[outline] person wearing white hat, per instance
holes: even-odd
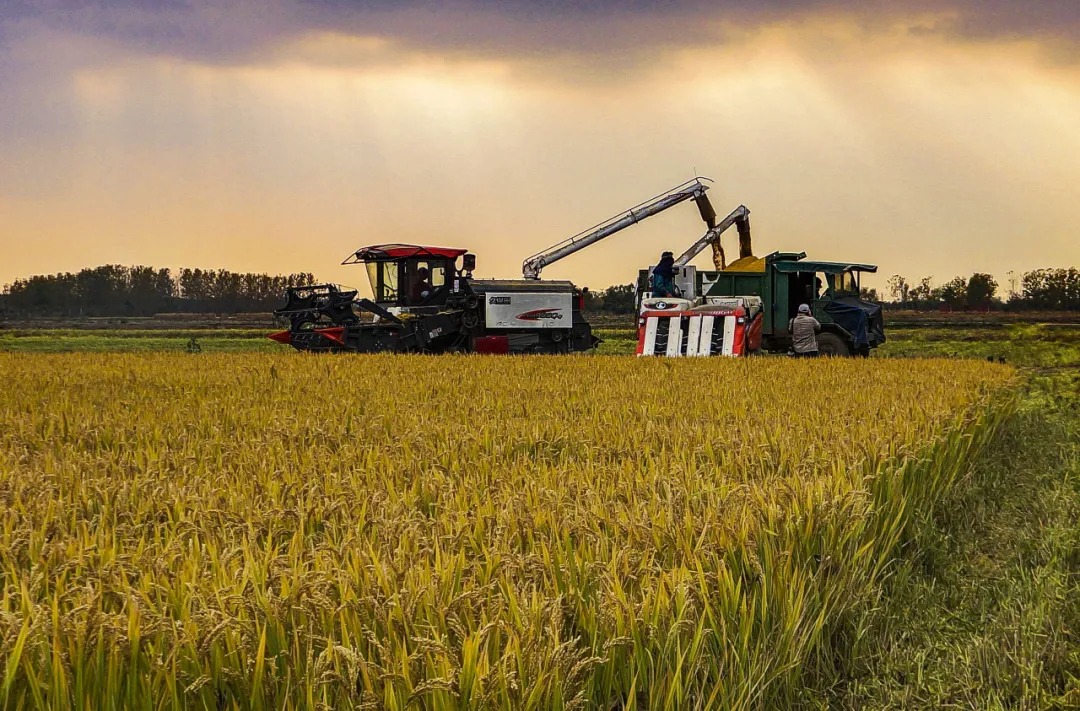
[[[789,327],[793,340],[793,349],[795,357],[817,357],[819,353],[816,335],[821,329],[821,325],[812,315],[810,306],[804,303],[799,305],[797,315],[791,320]]]

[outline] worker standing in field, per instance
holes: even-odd
[[[654,268],[652,274],[652,295],[655,298],[666,297],[675,297],[674,275],[675,277],[673,252],[667,251],[662,253],[660,261]]]
[[[793,349],[795,357],[817,357],[819,353],[816,335],[821,329],[820,323],[812,316],[810,306],[804,303],[799,306],[797,315],[791,320],[789,327],[793,340]]]

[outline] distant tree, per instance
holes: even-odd
[[[888,279],[887,284],[890,294],[895,302],[902,304],[906,304],[909,299],[910,290],[910,286],[906,279],[900,275],[894,275]]]
[[[596,311],[601,309],[603,301],[602,292],[598,292],[588,289],[583,289],[583,306],[586,311]]]
[[[932,304],[934,300],[934,290],[933,277],[923,277],[912,289],[907,295],[915,302],[915,308],[926,308]]]
[[[876,288],[861,287],[860,291],[859,298],[865,301],[879,302],[880,300],[879,294]]]
[[[179,295],[185,302],[183,310],[201,311],[208,306],[209,290],[206,275],[201,269],[185,269],[181,270],[178,281]]]
[[[966,306],[973,308],[989,308],[997,292],[998,284],[992,275],[984,273],[975,273],[968,280],[966,287]]]
[[[1080,270],[1073,268],[1041,269],[1025,273],[1021,278],[1020,300],[1022,307],[1055,310],[1080,310]]]
[[[634,312],[636,308],[636,290],[634,284],[626,284],[624,285],[614,285],[607,288],[602,295],[602,310],[607,312],[624,314]]]
[[[942,286],[939,291],[941,300],[945,302],[951,309],[961,309],[965,306],[967,298],[967,288],[968,280],[962,277],[957,276]]]
[[[937,293],[932,282],[933,276],[926,276],[921,279],[917,285],[910,289],[909,296],[917,309],[927,308],[931,308],[937,300]]]

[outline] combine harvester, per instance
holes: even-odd
[[[374,299],[358,298],[356,290],[344,291],[329,283],[287,290],[287,304],[274,315],[289,320],[289,329],[270,335],[271,339],[304,351],[394,352],[565,353],[593,349],[599,342],[582,316],[583,293],[568,281],[482,280],[473,278],[476,257],[463,249],[391,244],[363,247],[344,260],[343,264],[365,264]]]

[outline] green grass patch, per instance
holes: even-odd
[[[199,340],[208,339],[222,339],[265,338],[269,333],[280,329],[271,328],[226,328],[204,329],[81,329],[16,329],[0,330],[0,337],[7,338],[58,337],[78,337],[95,336],[119,339],[165,338],[172,339],[179,338],[188,339],[193,337]]]
[[[967,479],[940,504],[930,524],[919,529],[910,545],[911,556],[898,560],[882,595],[857,626],[865,630],[856,647],[850,679],[831,693],[831,708],[874,709],[940,708],[1001,709],[1080,708],[1080,493],[1080,391],[1076,371],[1063,370],[1046,374],[1032,372],[1022,408]]]
[[[1044,368],[1080,365],[1080,327],[1072,327],[1041,325],[1013,325],[1003,330],[989,331],[971,330],[929,329],[887,333],[888,341],[874,352],[876,357],[919,357],[1004,358],[1011,364]]]
[[[191,336],[177,335],[164,331],[155,331],[155,335],[127,336],[112,332],[103,334],[87,331],[60,334],[46,333],[16,335],[8,333],[0,333],[0,351],[53,353],[68,352],[141,352],[186,351]],[[196,340],[202,352],[241,352],[272,351],[284,347],[266,338],[267,332],[262,332],[260,338],[243,335],[238,336],[218,335],[211,337],[198,337]]]

